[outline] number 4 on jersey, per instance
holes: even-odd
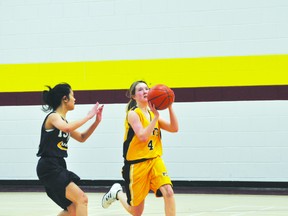
[[[148,146],[149,150],[153,150],[154,149],[153,144],[151,139],[148,144]]]

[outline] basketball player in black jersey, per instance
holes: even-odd
[[[40,157],[37,166],[37,173],[38,177],[45,187],[47,195],[57,204],[63,209],[58,216],[87,216],[88,212],[87,208],[88,200],[87,196],[77,185],[80,179],[76,174],[68,170],[67,169],[65,159],[67,157],[68,143],[70,137],[71,137],[80,142],[84,142],[93,132],[101,121],[102,117],[103,105],[101,107],[98,102],[97,102],[84,118],[73,122],[68,122],[66,119],[67,112],[74,109],[75,101],[74,94],[69,84],[65,83],[61,83],[52,88],[48,86],[48,90],[43,91],[43,110],[49,113],[44,120],[41,131],[41,137],[37,156]],[[87,130],[81,133],[75,130],[93,118],[95,117],[94,121]]]

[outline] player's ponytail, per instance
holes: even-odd
[[[45,86],[49,89],[48,90],[44,90],[42,94],[43,103],[45,103],[42,106],[42,110],[46,112],[51,111],[55,111],[61,104],[63,98],[65,95],[68,99],[69,101],[69,95],[71,90],[71,86],[69,84],[65,83],[62,83],[57,85],[53,88],[49,87],[51,86]]]

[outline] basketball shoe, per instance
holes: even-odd
[[[122,191],[122,186],[118,183],[114,183],[116,184],[113,184],[109,191],[103,196],[102,201],[102,207],[104,208],[108,208],[115,200],[119,200],[117,198],[117,193],[120,191]]]

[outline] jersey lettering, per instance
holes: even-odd
[[[58,148],[62,150],[67,151],[68,147],[67,143],[63,143],[61,140],[57,145]]]
[[[150,140],[148,144],[148,146],[149,150],[153,150],[154,149],[152,140]]]
[[[158,128],[154,128],[153,133],[151,133],[155,136],[158,136],[159,135],[159,131]]]
[[[67,138],[69,135],[69,133],[63,132],[60,130],[59,131],[58,137],[60,137]]]
[[[61,131],[60,129],[59,132],[58,137],[62,138],[66,138],[66,142],[64,142],[62,141],[57,144],[57,146],[59,149],[67,151],[68,147],[68,144],[67,144],[69,140],[70,136],[69,135],[71,134]]]

